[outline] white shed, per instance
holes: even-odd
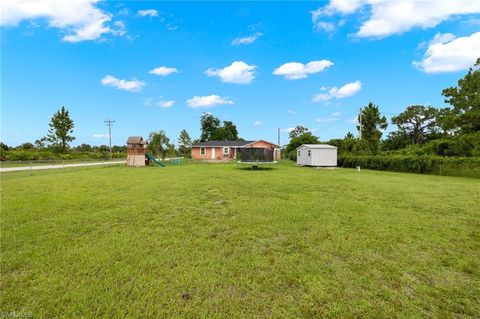
[[[337,166],[337,147],[325,144],[304,144],[297,148],[297,165],[306,166],[323,166],[328,167]]]

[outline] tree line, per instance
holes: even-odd
[[[44,159],[89,157],[109,157],[109,147],[105,145],[95,146],[84,143],[75,147],[70,147],[70,143],[77,138],[73,135],[74,123],[70,116],[69,112],[63,105],[60,110],[54,113],[50,121],[47,135],[37,140],[33,143],[28,142],[14,147],[10,147],[4,143],[0,143],[0,160],[21,160]],[[164,130],[154,131],[150,133],[148,137],[149,141],[147,149],[156,156],[161,158],[182,156],[183,157],[190,157],[192,144],[210,140],[239,140],[237,127],[232,121],[223,121],[209,113],[202,113],[200,120],[200,139],[192,140],[188,132],[184,129],[180,132],[176,145],[171,140]],[[112,155],[115,157],[121,157],[125,156],[127,148],[124,144],[123,146],[112,146]]]
[[[340,154],[372,155],[399,154],[451,156],[465,157],[480,156],[480,57],[473,66],[463,78],[459,79],[457,85],[441,90],[445,100],[450,106],[443,108],[437,108],[427,105],[410,105],[402,112],[391,118],[391,124],[396,125],[396,130],[392,131],[382,140],[382,136],[389,124],[386,116],[382,115],[379,106],[371,102],[361,108],[357,118],[357,136],[349,131],[343,139],[334,139],[324,142],[336,146]],[[290,142],[284,149],[284,154],[291,159],[296,159],[296,148],[303,144],[318,144],[321,140],[308,129],[302,126],[297,126],[290,134]]]

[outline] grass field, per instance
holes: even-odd
[[[1,311],[32,314],[34,318],[66,317],[195,318],[273,317],[280,318],[435,318],[479,317],[480,310],[480,179],[432,176],[349,169],[324,170],[294,167],[292,163],[282,163],[277,169],[261,171],[237,170],[233,164],[190,164],[160,168],[109,167],[84,170],[76,169],[33,173],[6,173],[1,175]]]

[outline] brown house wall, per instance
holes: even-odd
[[[192,159],[212,160],[212,147],[206,147],[206,151],[205,155],[200,155],[200,147],[192,147],[192,151],[191,153]],[[215,156],[214,160],[227,160],[235,158],[235,149],[232,147],[229,148],[229,154],[225,156],[223,154],[223,147],[215,147]],[[276,145],[265,141],[257,141],[245,147],[276,149]]]
[[[206,151],[205,155],[201,155],[200,152],[200,147],[192,147],[192,154],[191,152],[192,159],[196,159],[213,160],[212,157],[212,147],[206,147]],[[223,151],[223,147],[215,147],[214,161],[215,160],[226,160],[233,159],[235,150],[231,146],[229,149],[229,154],[224,156]]]

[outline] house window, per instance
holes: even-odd
[[[228,147],[224,147],[223,150],[223,154],[225,155],[229,154],[229,148]]]
[[[201,147],[200,150],[200,155],[205,155],[206,153],[206,148],[205,147]]]
[[[301,154],[300,149],[298,152],[298,156],[302,155]]]
[[[308,156],[311,156],[311,150],[308,150]]]

